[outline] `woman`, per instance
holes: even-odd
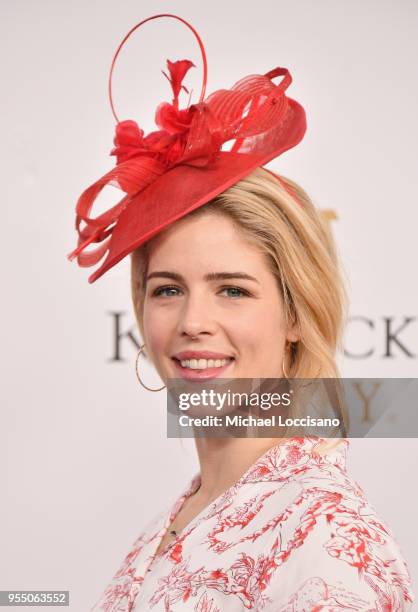
[[[236,157],[219,170],[219,150],[213,159],[204,146],[193,159],[182,147],[180,119],[188,125],[186,147],[190,147],[190,133],[196,133],[194,118],[180,116],[176,103],[181,81],[173,70],[169,72],[175,98],[172,108],[158,111],[166,122],[156,141],[164,146],[155,148],[155,136],[145,143],[133,124],[118,125],[115,152],[120,167],[86,191],[77,210],[80,219],[86,222],[76,254],[81,265],[90,265],[107,253],[107,258],[91,280],[95,280],[124,256],[131,252],[133,305],[146,352],[165,384],[172,378],[209,381],[218,378],[337,378],[339,374],[335,359],[344,324],[345,296],[334,245],[310,199],[296,184],[261,167],[260,159],[278,154],[300,140],[302,115],[296,103],[274,98],[285,110],[273,119],[261,153],[259,136],[252,141],[252,153],[248,153],[249,138],[255,135],[254,124],[236,136],[247,159]],[[213,612],[248,610],[278,611],[351,610],[410,610],[412,599],[408,570],[393,536],[371,507],[360,487],[347,475],[345,463],[348,441],[314,437],[232,437],[195,437],[200,469],[178,499],[144,528],[93,611],[186,610]],[[98,190],[115,178],[131,199],[93,222],[87,215]],[[139,169],[128,162],[141,160],[141,170],[160,160],[163,149],[165,166],[156,180],[147,184],[137,200],[138,185],[131,189],[132,173]],[[81,252],[89,243],[105,240],[110,232],[111,240],[91,258]],[[208,105],[202,114],[218,110],[222,105]],[[163,194],[176,212],[164,210]],[[217,172],[216,189],[207,188],[210,183]],[[166,135],[175,136],[164,149]],[[280,141],[271,137],[273,131],[281,134]],[[219,123],[210,135],[219,134]],[[265,123],[259,133],[266,135]],[[116,219],[116,227],[107,226]]]

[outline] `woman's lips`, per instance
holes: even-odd
[[[224,365],[219,367],[210,367],[202,369],[195,369],[184,367],[181,365],[180,361],[175,358],[173,358],[176,370],[181,378],[188,380],[205,380],[218,377],[225,372],[225,371],[234,361],[233,357],[228,363]]]

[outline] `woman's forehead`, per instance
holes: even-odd
[[[170,258],[175,257],[180,259],[192,255],[202,255],[209,252],[211,257],[221,262],[245,256],[249,257],[257,255],[258,250],[255,244],[253,244],[228,216],[216,214],[204,214],[194,217],[181,219],[159,235],[151,240],[148,247],[149,261],[166,257]]]

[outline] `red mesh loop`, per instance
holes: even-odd
[[[117,49],[112,60],[108,80],[108,95],[111,108],[114,118],[118,124],[119,120],[115,111],[112,93],[112,79],[116,61],[119,54],[122,48],[130,36],[142,25],[151,20],[164,17],[173,18],[179,20],[191,30],[195,36],[199,45],[201,53],[203,65],[203,74],[200,101],[204,99],[206,89],[207,77],[207,62],[206,55],[203,43],[199,35],[192,25],[182,18],[173,14],[159,14],[148,17],[132,27],[122,40]]]

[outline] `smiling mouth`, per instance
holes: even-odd
[[[216,377],[223,373],[234,360],[234,358],[214,359],[192,359],[180,360],[176,358],[172,358],[175,364],[182,377],[190,380],[194,379],[198,380],[204,378],[204,379]]]
[[[215,359],[192,359],[180,360],[176,358],[173,358],[175,362],[185,369],[196,370],[203,370],[211,368],[219,368],[223,367],[233,361],[233,358]]]

